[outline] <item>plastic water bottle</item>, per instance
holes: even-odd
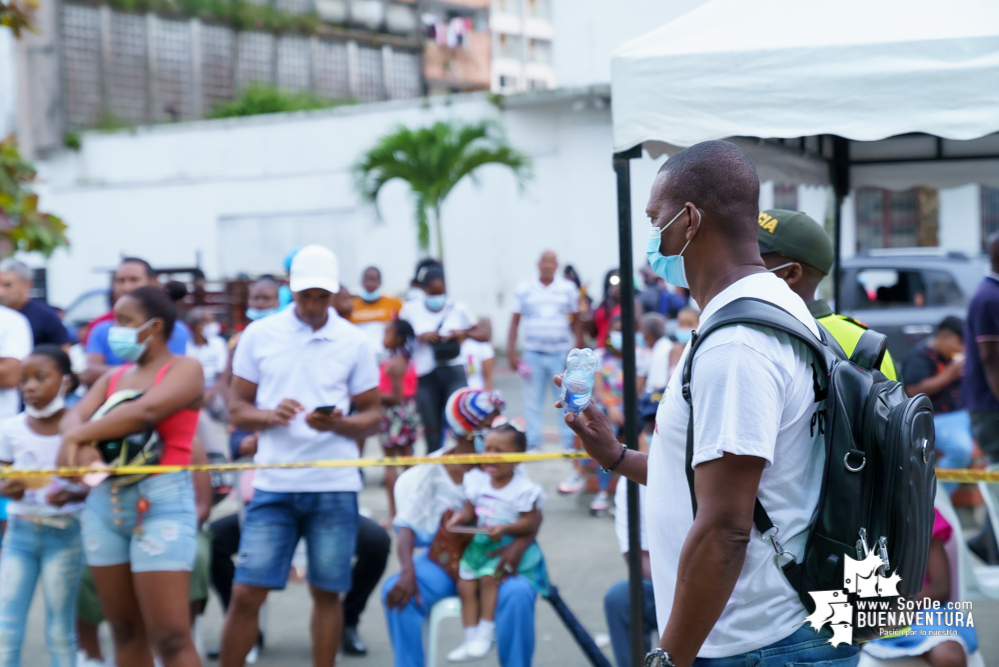
[[[561,400],[566,410],[578,414],[589,404],[594,383],[594,375],[598,365],[598,358],[592,349],[572,349],[568,355],[566,369],[562,379]]]

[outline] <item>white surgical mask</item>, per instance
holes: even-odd
[[[220,323],[213,321],[208,323],[203,326],[202,333],[204,337],[209,338],[220,335],[221,331],[221,327]]]
[[[767,270],[772,273],[792,265],[796,263],[792,261]]]
[[[41,408],[37,408],[25,403],[25,412],[31,417],[38,419],[45,419],[54,415],[66,407],[65,400],[65,389],[68,383],[69,376],[63,376],[63,381],[58,392],[56,397],[47,405]]]

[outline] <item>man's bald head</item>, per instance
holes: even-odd
[[[558,267],[558,261],[555,252],[551,250],[545,250],[541,255],[538,265],[540,277],[541,281],[545,284],[550,284],[553,280]]]
[[[999,273],[999,231],[989,236],[987,240],[987,250],[993,272]]]
[[[687,148],[670,157],[661,167],[654,187],[656,195],[668,208],[677,211],[687,202],[692,203],[718,224],[724,225],[726,233],[756,238],[759,209],[759,179],[751,159],[743,149],[730,142],[722,141],[706,141]]]

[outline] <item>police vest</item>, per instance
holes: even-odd
[[[848,356],[852,354],[861,336],[868,327],[853,319],[843,315],[834,314],[817,320],[833,337],[839,344]],[[896,380],[897,378],[895,366],[890,354],[886,351],[881,368],[882,373],[890,380]]]

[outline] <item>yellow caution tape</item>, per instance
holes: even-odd
[[[235,463],[168,465],[126,466],[111,468],[66,467],[44,470],[26,470],[7,468],[0,471],[0,479],[46,476],[75,477],[90,473],[106,473],[115,475],[158,474],[188,471],[237,471],[269,469],[333,468],[393,466],[410,466],[422,464],[474,465],[501,462],[512,463],[557,460],[587,459],[588,454],[581,452],[449,455],[445,457],[436,456],[345,459],[284,463]]]
[[[26,470],[7,468],[0,471],[0,479],[39,476],[75,477],[90,473],[106,473],[115,475],[158,474],[188,471],[239,471],[269,469],[334,468],[359,468],[389,466],[408,466],[428,464],[475,465],[487,463],[524,463],[557,460],[576,460],[589,458],[585,451],[576,452],[450,455],[444,457],[399,457],[344,459],[286,463],[230,463],[175,465],[125,466],[112,468],[63,467],[45,470]],[[999,483],[999,470],[961,469],[936,469],[936,479],[945,482],[974,483],[980,482]]]

